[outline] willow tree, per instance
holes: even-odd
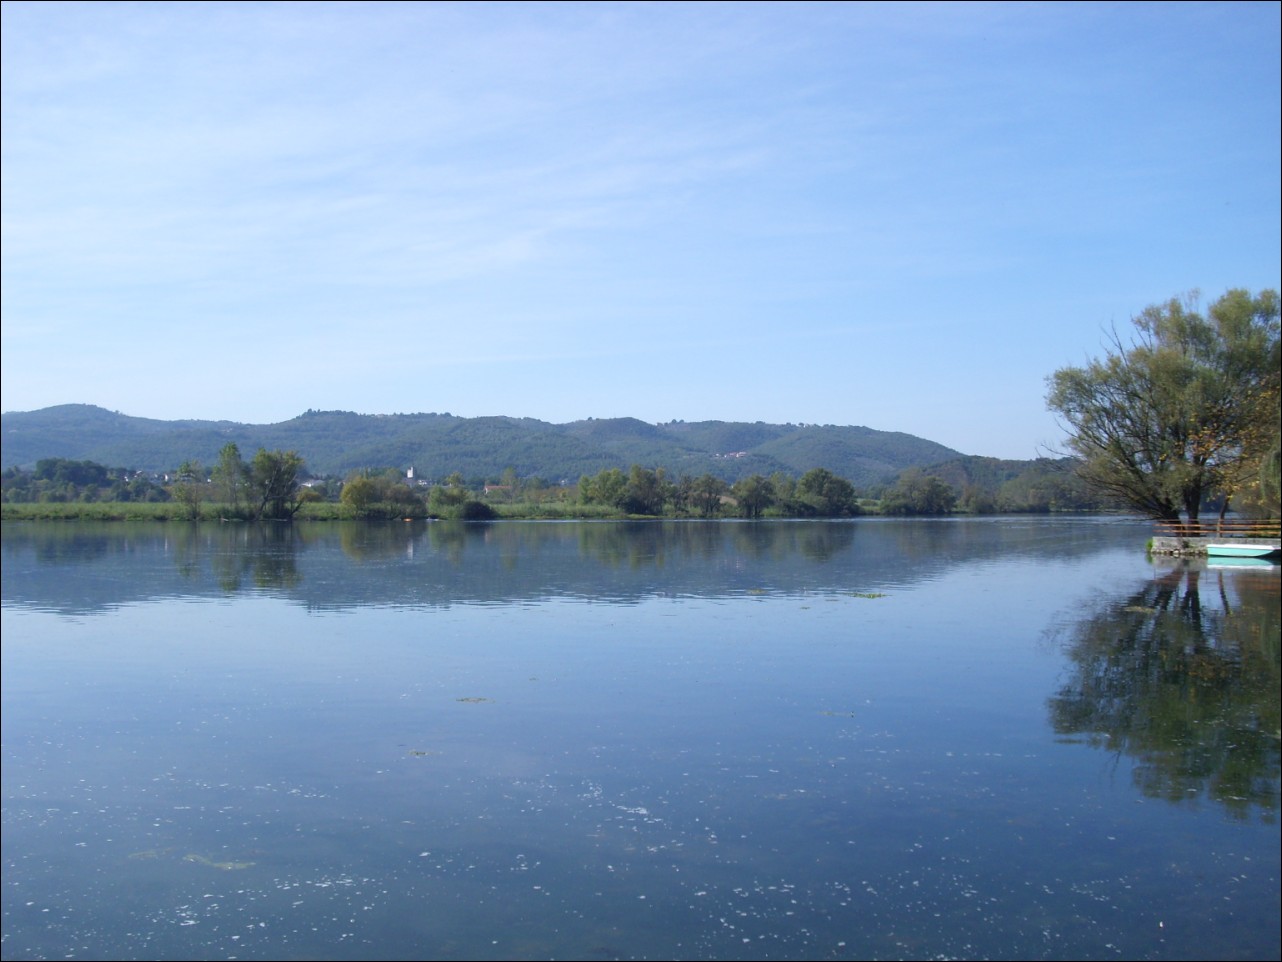
[[[218,462],[211,472],[217,497],[226,507],[227,512],[233,517],[239,516],[249,483],[249,467],[244,463],[237,445],[233,442],[228,442],[220,449]]]
[[[1105,357],[1082,367],[1061,368],[1048,379],[1047,405],[1069,428],[1068,446],[1081,460],[1081,475],[1096,488],[1154,519],[1178,520],[1182,512],[1195,521],[1204,502],[1217,497],[1226,500],[1259,475],[1260,466],[1276,436],[1279,414],[1279,309],[1277,292],[1267,290],[1255,296],[1244,290],[1231,290],[1211,305],[1205,316],[1200,314],[1197,293],[1147,308],[1133,320],[1134,331],[1128,343],[1114,330]]]
[[[260,448],[249,466],[248,488],[251,498],[255,520],[291,520],[303,503],[299,479],[305,461],[294,451],[270,451]]]

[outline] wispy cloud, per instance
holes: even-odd
[[[7,407],[52,403],[67,374],[139,404],[217,382],[229,364],[268,384],[257,403],[301,410],[311,390],[362,395],[339,405],[371,411],[421,387],[412,372],[431,369],[451,392],[492,402],[501,386],[482,377],[487,358],[516,414],[531,396],[594,414],[598,404],[648,400],[630,357],[680,372],[664,390],[689,418],[711,397],[744,399],[753,383],[825,408],[792,419],[875,422],[861,406],[925,369],[936,387],[913,403],[951,409],[977,379],[997,376],[992,345],[1020,343],[1024,365],[1053,365],[1024,335],[1035,324],[1037,347],[1093,340],[1104,307],[1124,316],[1178,288],[1231,281],[1260,287],[1277,283],[1278,55],[1276,7],[957,4],[5,4],[3,35],[3,393]],[[201,355],[180,375],[151,351],[179,329],[200,332]],[[248,343],[266,357],[298,356],[300,373],[283,375],[245,350]],[[859,351],[860,385],[841,388],[841,352]],[[64,344],[56,378],[38,347],[53,332]],[[112,382],[116,344],[130,353],[128,384]],[[822,399],[810,389],[818,376],[836,380]]]

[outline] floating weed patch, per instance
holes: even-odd
[[[222,871],[236,871],[243,870],[253,867],[256,863],[252,861],[216,861],[202,854],[193,853],[183,856],[183,861],[195,863]]]
[[[867,599],[874,599],[883,598],[889,596],[885,593],[877,592],[849,592],[848,594],[852,597]]]

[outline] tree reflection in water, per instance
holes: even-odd
[[[1065,629],[1066,653],[1072,666],[1070,680],[1048,701],[1052,724],[1058,734],[1086,736],[1088,743],[1134,760],[1134,782],[1146,795],[1175,802],[1212,798],[1236,818],[1248,818],[1255,810],[1264,821],[1273,821],[1279,808],[1280,735],[1279,712],[1279,581],[1277,567],[1249,568],[1210,567],[1200,562],[1183,562],[1128,595],[1110,600]]]

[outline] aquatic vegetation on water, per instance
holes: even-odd
[[[191,853],[183,856],[183,861],[201,864],[223,871],[230,871],[243,870],[251,867],[257,863],[250,861],[216,861],[196,853]]]
[[[253,861],[235,860],[216,860],[198,853],[190,853],[182,856],[181,861],[200,864],[223,871],[233,871],[247,869],[257,864]],[[133,861],[152,861],[164,859],[176,851],[175,847],[170,847],[148,849],[128,854],[127,859]]]

